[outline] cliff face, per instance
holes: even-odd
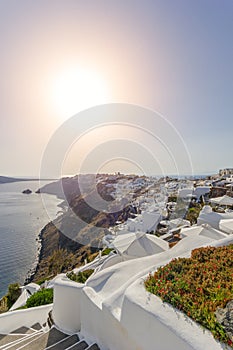
[[[65,212],[51,223],[47,224],[40,234],[41,242],[41,249],[39,257],[39,262],[34,275],[28,281],[37,281],[52,277],[61,272],[65,272],[84,263],[84,259],[92,259],[97,251],[102,247],[102,239],[105,234],[109,233],[108,228],[116,223],[116,221],[124,221],[133,216],[137,212],[136,208],[131,205],[126,203],[124,209],[111,213],[96,210],[103,198],[108,204],[111,209],[113,198],[111,194],[114,189],[112,182],[108,182],[108,178],[103,182],[98,183],[97,188],[97,192],[89,186],[88,191],[81,194],[78,182],[78,177],[77,177],[63,179],[45,186],[38,191],[38,193],[52,193],[64,199],[69,206]],[[90,199],[95,203],[94,208],[88,204]]]
[[[61,232],[58,229],[51,221],[43,229],[40,234],[41,242],[41,249],[39,257],[39,261],[34,274],[25,282],[27,283],[31,281],[40,282],[44,281],[45,279],[49,279],[62,272],[65,272],[72,269],[77,266],[81,265],[84,261],[86,259],[92,254],[92,252],[89,247],[85,247],[67,237]]]
[[[76,176],[71,178],[69,177],[60,179],[60,180],[52,182],[46,185],[39,189],[38,189],[36,193],[44,193],[56,195],[57,197],[65,200],[69,203],[71,199],[79,195],[80,195],[80,191],[78,181],[78,176]]]

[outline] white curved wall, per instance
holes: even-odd
[[[143,279],[140,278],[126,290],[123,303],[121,319],[121,325],[125,328],[129,335],[133,335],[136,342],[140,349],[147,350],[169,350],[173,349],[186,350],[214,350],[231,349],[217,342],[209,331],[205,330],[181,312],[175,309],[167,303],[163,303],[160,298],[147,292],[144,287],[143,283]]]
[[[11,312],[7,312],[0,315],[0,333],[3,334],[8,334],[14,330],[18,328],[23,326],[30,327],[37,322],[38,322],[42,325],[43,324],[47,321],[49,311],[52,310],[52,304],[47,305],[26,309],[13,311]]]
[[[83,285],[72,281],[65,277],[61,277],[60,279],[56,280],[54,287],[54,304],[52,313],[54,322],[59,328],[68,333],[75,333],[79,331],[81,327],[80,308],[80,303]]]
[[[97,342],[101,349],[102,350],[141,350],[129,335],[126,330],[119,321],[115,319],[113,315],[104,307],[100,307],[100,300],[95,303],[93,303],[98,297],[92,289],[93,288],[86,287],[84,290],[82,302],[81,307],[82,323],[81,328],[81,334],[90,342]]]
[[[163,304],[160,299],[145,291],[142,276],[168,262],[173,258],[179,256],[189,256],[192,249],[198,247],[202,241],[196,237],[187,237],[182,240],[183,244],[178,244],[171,250],[149,257],[129,261],[107,268],[93,276],[83,285],[64,279],[56,282],[53,316],[58,327],[69,333],[80,331],[90,342],[95,341],[99,344],[102,350],[169,350],[173,349],[186,350],[215,350],[228,349],[215,341],[211,333],[201,328],[187,317],[167,304]],[[233,236],[218,241],[205,243],[205,245],[219,246],[233,243]]]
[[[123,261],[122,255],[121,257],[119,254],[117,254],[109,256],[109,258],[105,260],[98,270],[98,272],[106,268],[110,267]]]

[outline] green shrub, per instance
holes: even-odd
[[[51,288],[47,288],[49,289],[43,289],[35,293],[27,299],[26,306],[28,308],[37,306],[49,304],[53,302],[53,289]]]
[[[41,286],[41,285],[47,281],[48,281],[54,277],[53,275],[49,275],[51,276],[47,276],[38,280],[35,281],[35,283]]]
[[[191,225],[195,224],[197,223],[197,219],[199,215],[202,208],[200,205],[195,206],[197,207],[192,207],[188,209],[188,211],[186,215],[186,219],[190,221]]]
[[[4,296],[0,299],[0,314],[4,312],[7,312],[8,310],[8,299],[6,295]]]
[[[8,292],[6,298],[7,296],[7,307],[10,308],[16,301],[21,294],[21,291],[19,283],[13,283],[8,286]]]
[[[113,252],[113,249],[109,248],[105,248],[103,251],[102,249],[101,256],[109,255],[112,250]]]
[[[73,272],[67,273],[67,277],[72,280],[79,283],[85,283],[87,279],[91,276],[94,271],[93,269],[88,269],[81,272],[78,272],[78,274],[76,274]]]
[[[217,321],[215,316],[215,312],[218,307],[224,308],[229,301],[233,299],[233,261],[232,257],[233,251],[233,245],[215,248],[211,247],[200,248],[192,251],[191,258],[178,258],[173,260],[165,266],[159,268],[153,275],[149,275],[145,282],[145,286],[148,291],[158,296],[164,301],[169,303],[178,309],[183,311],[190,317],[211,331],[215,338],[232,345],[224,329]]]

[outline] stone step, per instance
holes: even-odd
[[[43,333],[39,333],[39,335],[38,336],[25,341],[25,342],[18,344],[14,347],[12,347],[8,350],[17,350],[21,349],[26,350],[44,350],[45,348],[55,344],[59,342],[63,339],[67,337],[68,335],[61,332],[55,328],[51,328],[49,332]]]
[[[74,345],[74,346],[69,347],[69,350],[84,350],[88,348],[88,344],[84,341],[81,341],[75,344]]]
[[[37,322],[38,323],[36,323],[30,327],[32,329],[37,331],[42,329],[41,325]]]
[[[5,342],[4,346],[0,348],[2,350],[16,350],[27,344],[32,341],[34,341],[42,335],[40,334],[44,334],[43,333],[39,332],[34,332],[34,333],[26,335],[19,335],[19,338],[12,341],[13,340],[8,341],[7,343]]]
[[[0,335],[0,349],[4,348],[2,347],[9,343],[22,339],[24,336],[25,335],[13,334],[9,334],[7,335]]]
[[[89,346],[87,350],[100,350],[100,349],[97,344],[93,344]]]
[[[78,342],[79,342],[79,337],[75,334],[71,336],[69,336],[60,342],[55,344],[55,345],[48,347],[45,349],[54,350],[64,350],[70,347]]]
[[[0,350],[64,350],[85,350],[100,350],[97,344],[93,344],[89,346],[84,340],[80,341],[78,335],[76,334],[70,336],[60,331],[54,327],[49,330],[48,332],[44,333],[41,331],[36,330],[36,328],[41,329],[39,323],[32,326],[31,328],[34,329],[33,333],[27,333],[29,328],[25,327],[21,327],[13,332],[20,332],[19,334],[0,335]],[[26,332],[24,336],[21,332],[23,332],[22,331]]]
[[[11,334],[32,334],[34,332],[31,328],[23,326],[21,327],[20,327],[10,333]]]

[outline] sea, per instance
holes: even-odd
[[[43,227],[49,222],[55,219],[60,209],[58,206],[62,200],[53,195],[45,194],[36,194],[35,190],[52,181],[43,181],[28,181],[0,184],[0,298],[7,293],[9,284],[17,282],[21,285],[23,285],[28,274],[28,272],[36,266],[40,249],[39,234]],[[31,194],[23,194],[22,191],[29,188],[32,192]]]

